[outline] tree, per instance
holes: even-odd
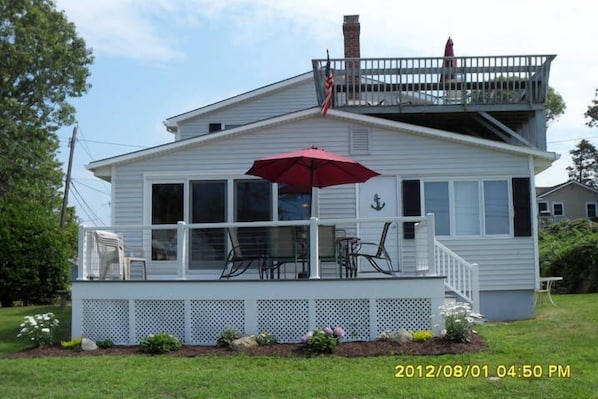
[[[545,104],[546,112],[546,124],[547,126],[554,121],[558,120],[559,117],[565,112],[566,108],[566,104],[564,100],[560,94],[555,90],[551,87],[548,87],[547,96]]]
[[[592,105],[588,106],[587,110],[584,114],[585,118],[589,118],[590,119],[586,124],[587,126],[592,127],[598,126],[598,89],[596,89],[595,94],[596,97],[592,100]]]
[[[592,187],[598,187],[598,151],[594,145],[584,139],[579,142],[574,149],[570,151],[573,165],[566,168],[570,179]]]
[[[90,87],[87,82],[90,73],[88,66],[94,61],[91,52],[77,35],[75,26],[66,19],[65,13],[57,10],[53,0],[0,0],[0,106],[0,227],[3,249],[0,253],[0,274],[1,290],[18,294],[14,298],[1,298],[4,307],[14,300],[47,302],[57,289],[65,288],[64,271],[68,269],[67,258],[72,255],[73,243],[64,241],[67,236],[72,240],[72,234],[60,230],[58,226],[62,180],[61,164],[55,159],[59,144],[56,132],[59,128],[74,123],[75,110],[68,100],[84,95]],[[15,284],[6,288],[5,281],[11,281]],[[75,223],[71,216],[70,223]]]
[[[473,103],[516,103],[521,101],[521,94],[520,90],[498,89],[494,91],[471,90],[470,98]],[[546,117],[546,127],[563,115],[566,109],[566,104],[563,98],[556,90],[549,86],[547,90],[545,103]],[[517,77],[499,77],[492,80],[493,82],[497,82],[500,86],[510,82],[516,85],[523,85],[523,80]]]

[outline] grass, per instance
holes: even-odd
[[[432,398],[454,397],[459,398],[598,398],[598,382],[595,361],[598,356],[598,294],[578,295],[556,296],[557,309],[548,304],[539,305],[536,320],[507,323],[487,323],[478,330],[490,346],[484,353],[428,357],[389,356],[365,358],[318,357],[314,358],[276,358],[243,356],[186,358],[165,356],[96,356],[64,358],[5,359],[4,354],[25,348],[26,344],[15,340],[23,315],[49,311],[60,314],[54,307],[0,309],[0,397],[5,398],[123,398],[201,398],[205,397],[248,398],[383,398],[387,397]],[[505,371],[510,366],[536,366],[531,370],[544,374],[539,378],[517,378],[509,375],[497,380],[480,377],[452,378],[394,377],[397,364],[413,371],[419,366],[454,371],[456,365],[471,365],[487,368],[490,375]],[[561,366],[561,374],[571,373],[565,378],[548,374],[549,365]]]

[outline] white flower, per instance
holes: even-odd
[[[48,328],[42,328],[41,331],[43,333],[48,334],[50,333],[50,329]]]

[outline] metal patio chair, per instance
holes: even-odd
[[[360,258],[367,260],[370,265],[378,272],[385,274],[392,275],[393,272],[392,261],[390,256],[384,245],[387,237],[389,228],[392,222],[385,222],[382,232],[380,240],[378,243],[358,241],[354,249],[350,256],[354,265],[358,264]]]
[[[231,245],[231,248],[227,255],[220,279],[236,277],[246,272],[251,266],[256,265],[261,279],[263,271],[265,259],[264,249],[252,244],[246,243],[239,239],[239,228],[229,227],[231,228],[226,228]]]

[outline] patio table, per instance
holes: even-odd
[[[538,297],[543,294],[546,294],[551,304],[556,307],[557,306],[552,299],[551,294],[552,284],[557,281],[562,281],[564,277],[540,277],[539,280],[540,284],[540,288],[535,291],[535,301],[537,301]]]

